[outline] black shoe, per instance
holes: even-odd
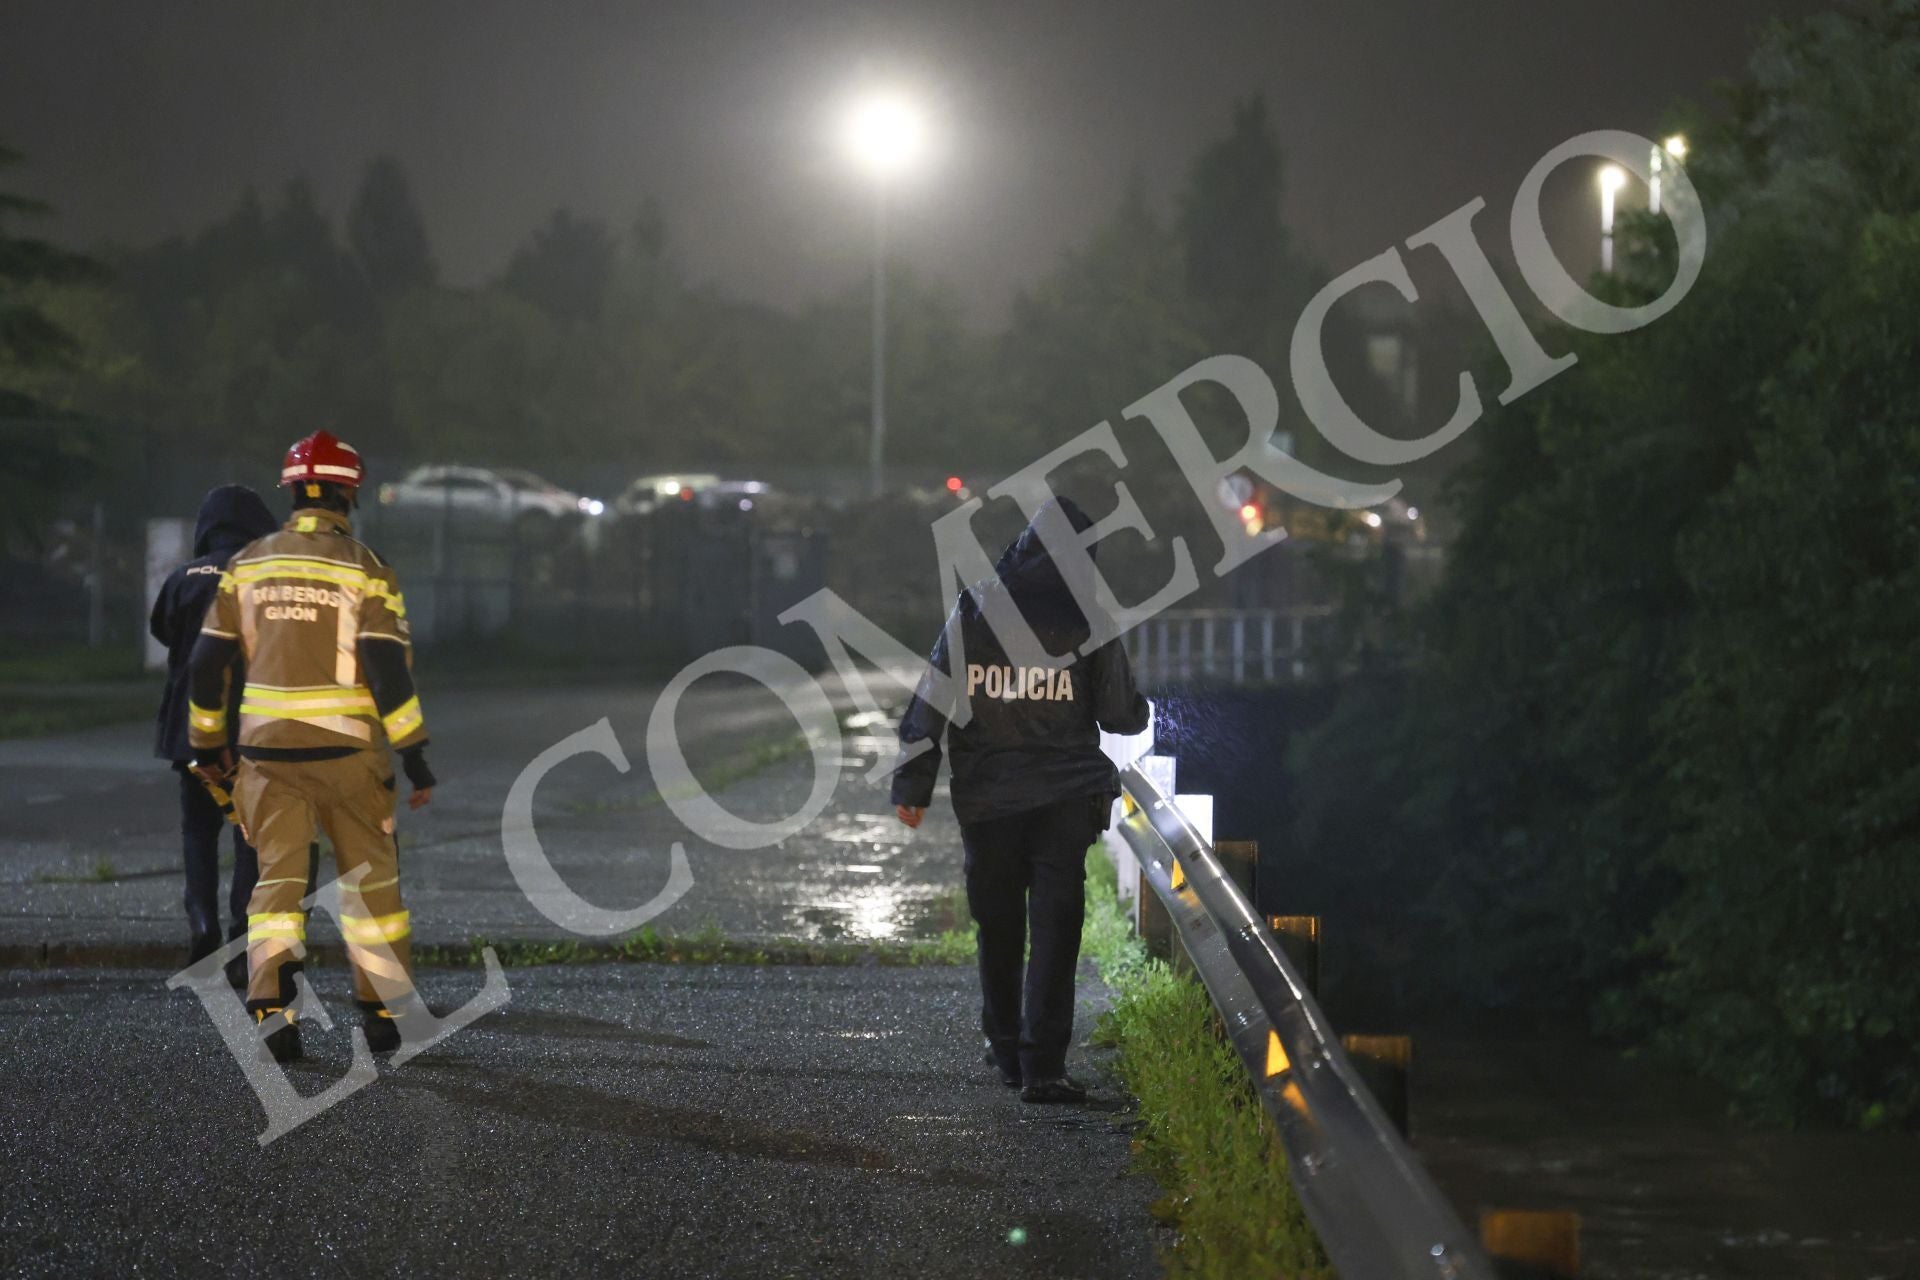
[[[390,1054],[401,1046],[402,1040],[397,1018],[387,1009],[363,1011],[362,1025],[369,1048],[374,1054]]]
[[[229,984],[234,990],[244,992],[249,985],[248,960],[245,951],[229,959],[224,966],[226,979]]]
[[[288,1018],[281,1026],[263,1036],[265,1047],[275,1062],[284,1063],[301,1060],[304,1056],[297,1024]],[[255,1010],[256,1027],[284,1011],[279,1009]]]
[[[1043,1104],[1076,1105],[1085,1103],[1088,1094],[1085,1087],[1065,1076],[1032,1081],[1022,1089],[1021,1100],[1026,1103]]]
[[[1008,1087],[1018,1087],[1020,1083],[1019,1075],[1002,1066],[990,1048],[983,1052],[983,1064],[995,1070],[1002,1084]]]
[[[217,934],[193,934],[190,940],[188,956],[188,966],[194,965],[212,954],[220,948],[221,942]]]

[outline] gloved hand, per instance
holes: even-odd
[[[409,809],[417,809],[430,803],[432,790],[437,784],[437,779],[426,762],[423,744],[403,750],[400,755],[403,772],[413,790],[408,799]]]
[[[189,768],[199,777],[206,781],[224,784],[234,773],[233,755],[229,747],[223,746],[216,748],[195,748]]]

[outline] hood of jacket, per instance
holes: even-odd
[[[985,592],[1006,592],[1048,652],[1059,656],[1070,652],[1088,639],[1092,629],[1064,573],[1042,537],[1043,528],[1059,543],[1088,529],[1094,523],[1070,498],[1056,497],[1043,506],[997,560],[994,580],[981,586],[978,607],[984,608]],[[1091,594],[1092,582],[1078,584],[1084,594]],[[1074,571],[1078,577],[1087,575],[1084,564]]]
[[[202,557],[219,552],[231,552],[277,529],[280,524],[257,493],[245,485],[229,484],[210,489],[201,503],[194,535],[194,556]]]

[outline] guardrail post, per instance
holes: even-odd
[[[1403,1035],[1349,1035],[1342,1036],[1342,1043],[1357,1072],[1385,1113],[1403,1136],[1410,1134],[1409,1081],[1412,1052],[1411,1037]]]
[[[1258,851],[1258,841],[1219,840],[1214,843],[1214,849],[1228,875],[1246,898],[1250,905],[1255,902],[1255,881]]]
[[[1580,1216],[1572,1211],[1484,1210],[1479,1223],[1482,1242],[1503,1280],[1578,1280]]]
[[[1153,888],[1144,867],[1140,869],[1136,897],[1136,932],[1150,955],[1165,960],[1171,958],[1170,944],[1173,931],[1171,919],[1164,905]]]
[[[1310,915],[1275,915],[1267,917],[1268,926],[1278,942],[1282,951],[1306,987],[1308,993],[1317,997],[1319,992],[1320,917]]]

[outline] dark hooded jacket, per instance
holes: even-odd
[[[168,649],[167,683],[157,722],[155,755],[176,762],[192,759],[188,736],[187,661],[227,564],[243,547],[280,526],[257,492],[238,484],[213,488],[203,499],[196,524],[193,550],[196,558],[172,572],[159,593],[150,616],[150,634]],[[230,712],[229,739],[236,737],[238,712]],[[235,682],[245,679],[243,672],[235,671]]]
[[[1138,733],[1148,724],[1148,704],[1135,688],[1125,651],[1117,639],[1080,655],[1093,630],[1040,536],[1039,527],[1063,517],[1074,532],[1085,531],[1092,522],[1070,499],[1053,499],[999,558],[993,579],[963,591],[930,657],[932,668],[954,677],[951,693],[968,699],[971,716],[965,726],[948,722],[953,709],[934,695],[930,671],[911,702],[899,730],[904,758],[893,775],[892,802],[926,808],[932,795],[944,737],[951,764],[951,796],[956,814],[963,823],[985,821],[1077,797],[1107,805],[1120,793],[1116,769],[1100,748],[1099,732]],[[1055,663],[1052,667],[1014,664],[987,619],[996,594],[1013,603]],[[957,635],[962,653],[952,652]]]

